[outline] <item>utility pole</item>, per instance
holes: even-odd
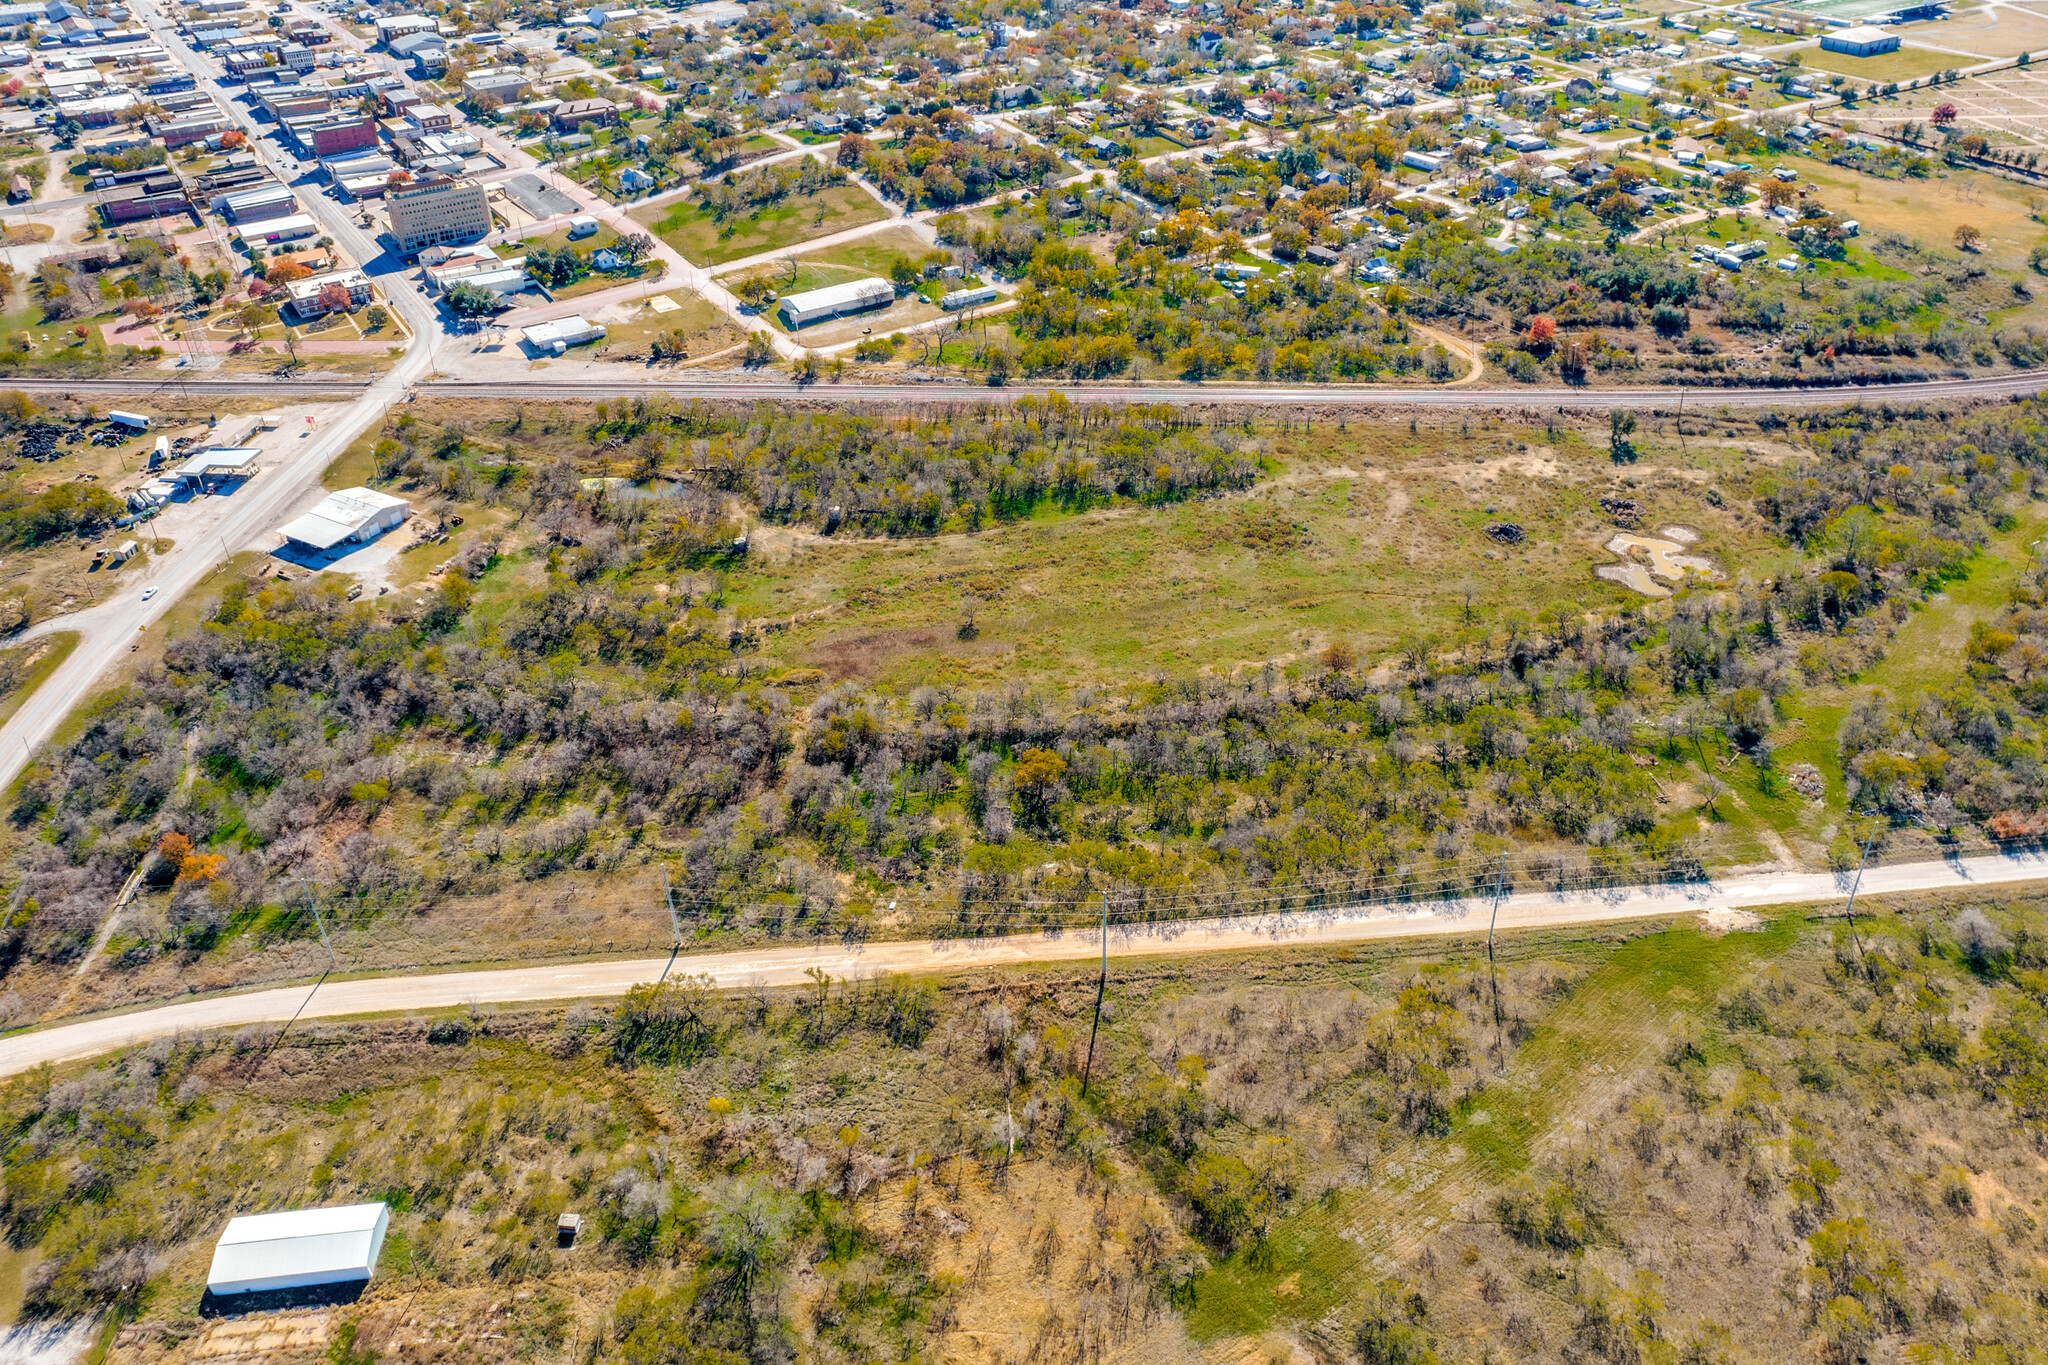
[[[1844,912],[1852,935],[1852,942],[1856,948],[1860,969],[1864,963],[1864,954],[1854,922],[1853,913],[1855,900],[1860,890],[1860,883],[1870,850],[1873,845],[1877,829],[1875,824],[1866,840]]]
[[[673,892],[665,865],[662,871],[665,897],[671,918],[673,935],[671,955],[655,985],[657,989],[664,983],[680,951],[683,939],[674,903]]]
[[[301,1015],[319,989],[338,966],[338,958],[333,949],[308,881],[302,877],[302,884],[323,945],[330,958],[330,966],[314,984],[301,1004],[270,1044],[258,1054],[246,1073],[252,1079],[263,1063],[280,1044],[288,1031]]]
[[[1499,908],[1505,893],[1506,854],[1502,854],[1497,873],[1496,887],[1487,939],[1487,950],[1493,1007],[1500,1058],[1501,1073],[1505,1075],[1506,1055],[1494,943]]]
[[[323,946],[329,954],[331,966],[338,967],[338,958],[333,949],[318,908],[316,899],[311,890],[309,881],[302,877],[302,886],[307,897],[309,907],[312,911]]]
[[[1102,916],[1101,965],[1098,980],[1098,989],[1084,1074],[1082,1093],[1085,1098],[1092,1076],[1092,1063],[1106,986],[1107,948],[1107,937],[1109,906],[1107,892],[1102,895]]]

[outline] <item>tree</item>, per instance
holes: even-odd
[[[1797,196],[1797,192],[1792,185],[1773,178],[1763,182],[1760,188],[1761,201],[1767,209],[1775,209],[1791,203]]]
[[[899,255],[890,263],[889,272],[891,280],[899,291],[908,291],[915,288],[920,281],[922,273],[917,263],[906,256]]]
[[[323,314],[347,311],[352,307],[353,299],[351,291],[344,285],[337,282],[331,282],[322,286],[315,296],[315,305]]]
[[[1931,118],[1936,125],[1944,128],[1954,124],[1959,114],[1957,106],[1951,102],[1944,102],[1936,106],[1932,113]]]
[[[283,262],[271,267],[265,272],[264,279],[268,284],[279,286],[310,277],[313,272],[308,268],[293,262]]]
[[[797,383],[805,385],[814,384],[819,377],[820,363],[817,352],[806,349],[795,368],[795,378]]]
[[[1531,319],[1528,330],[1528,340],[1532,350],[1539,347],[1548,347],[1557,335],[1557,324],[1551,317],[1540,313]]]
[[[1371,1293],[1365,1314],[1355,1330],[1353,1344],[1363,1365],[1434,1365],[1438,1358],[1423,1327],[1428,1308],[1423,1296],[1396,1280],[1382,1280]]]
[[[747,339],[743,363],[747,368],[757,368],[771,363],[776,355],[772,339],[769,333],[758,330],[750,333]]]
[[[1040,748],[1027,748],[1019,756],[1014,776],[1016,786],[1025,799],[1027,817],[1039,823],[1049,823],[1052,806],[1059,783],[1067,768],[1066,760],[1056,752]]]
[[[653,251],[653,240],[645,234],[628,234],[614,242],[612,250],[630,265],[636,265]]]
[[[837,164],[843,168],[856,169],[863,165],[874,150],[875,143],[857,134],[847,134],[840,139],[836,155]]]
[[[1595,212],[1600,221],[1614,231],[1623,231],[1633,226],[1641,207],[1638,201],[1632,196],[1617,190],[1605,197],[1596,208]]]
[[[1952,234],[1953,245],[1959,250],[1973,252],[1977,250],[1982,238],[1981,230],[1973,225],[1965,223],[1956,225]]]
[[[1633,412],[1623,409],[1612,409],[1609,414],[1610,432],[1610,458],[1617,464],[1634,462],[1638,453],[1629,437],[1636,430],[1637,420]]]
[[[733,286],[733,293],[741,302],[750,308],[758,310],[763,306],[774,289],[773,282],[764,274],[756,271],[744,277]]]
[[[501,297],[491,291],[458,280],[443,295],[451,311],[462,317],[475,317],[493,315],[504,307]]]

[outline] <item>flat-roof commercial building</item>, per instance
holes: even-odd
[[[888,282],[877,277],[789,295],[778,301],[778,312],[787,328],[797,329],[815,322],[889,306],[895,300],[894,287]]]
[[[552,111],[551,124],[558,131],[576,131],[586,122],[601,127],[610,125],[618,121],[617,106],[607,99],[592,98],[566,101]]]
[[[436,178],[388,190],[386,194],[391,234],[402,254],[412,254],[427,246],[481,239],[491,231],[492,221],[484,185],[466,179]]]
[[[324,553],[344,544],[366,542],[401,524],[412,512],[404,499],[358,486],[330,494],[313,509],[281,528],[280,534],[297,549]]]
[[[523,340],[539,353],[561,355],[570,347],[601,339],[607,334],[603,324],[586,320],[578,314],[561,319],[530,325],[523,329]]]
[[[1861,57],[1873,56],[1898,50],[1901,41],[1896,34],[1875,26],[1858,26],[1822,34],[1821,44],[1822,50]]]
[[[220,196],[215,200],[215,207],[233,223],[242,224],[299,214],[301,208],[292,189],[286,185],[273,182]]]
[[[330,272],[289,282],[285,287],[290,299],[286,306],[297,319],[308,321],[321,317],[334,310],[320,296],[335,288],[347,290],[349,309],[366,305],[373,296],[370,278],[361,270],[351,269]],[[334,294],[331,299],[338,304],[339,296]]]
[[[102,198],[99,206],[107,222],[117,224],[184,213],[190,208],[188,197],[182,185],[175,176],[154,177],[142,184],[119,188]]]
[[[208,1276],[208,1290],[217,1296],[292,1289],[369,1280],[374,1272],[389,1220],[388,1207],[378,1203],[247,1216],[232,1218],[217,1243]]]
[[[321,228],[316,220],[306,214],[292,214],[282,217],[263,220],[253,224],[238,227],[236,234],[246,243],[266,245],[318,236]]]
[[[414,33],[435,31],[438,26],[437,20],[422,15],[408,14],[381,17],[376,20],[375,25],[379,41],[389,43],[392,39]]]
[[[532,174],[526,173],[508,178],[501,186],[504,195],[523,212],[536,219],[567,216],[580,212],[582,207],[576,200]]]

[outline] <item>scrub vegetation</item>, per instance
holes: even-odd
[[[1738,863],[1817,869],[2013,844],[2041,833],[2044,425],[2038,404],[1561,420],[1482,412],[1400,423],[1075,406],[1056,398],[901,416],[670,404],[407,406],[334,473],[398,491],[459,534],[399,554],[398,592],[351,599],[339,577],[221,578],[179,606],[124,684],[94,699],[9,794],[3,1007],[13,1023],[325,970],[324,934],[352,972],[667,947],[669,894],[694,946],[962,936],[1249,910],[1697,879]],[[1665,923],[1462,942],[1120,965],[1099,1026],[1086,967],[714,992],[686,972],[605,1005],[188,1036],[8,1084],[1,1212],[26,1312],[61,1319],[116,1308],[123,1360],[214,1359],[232,1344],[199,1295],[213,1235],[232,1212],[384,1198],[397,1213],[383,1271],[358,1303],[302,1312],[307,1357],[657,1362],[984,1360],[992,1340],[1018,1358],[1733,1361],[2029,1358],[2039,1353],[2048,960],[2040,900],[1962,895],[1859,907],[1854,923],[1773,913],[1733,933]],[[587,1220],[573,1251],[553,1245],[563,1212]]]
[[[637,990],[613,1009],[447,1016],[164,1041],[99,1064],[19,1077],[0,1092],[7,1156],[4,1228],[24,1256],[27,1310],[58,1316],[117,1306],[120,1359],[163,1362],[216,1355],[232,1324],[204,1315],[201,1295],[213,1234],[233,1212],[381,1199],[395,1211],[379,1272],[359,1301],[315,1315],[313,1345],[270,1358],[593,1361],[977,1360],[988,1337],[1020,1341],[1039,1358],[1200,1359],[1217,1350],[1353,1361],[1840,1360],[2042,1350],[2039,1140],[2048,1057],[2039,902],[1872,907],[1852,927],[1788,919],[1714,939],[1690,928],[1522,938],[1491,978],[1482,953],[1260,954],[1234,965],[1120,964],[1091,1068],[1086,1056],[1093,981],[1020,971],[946,985],[884,978],[718,996],[686,978]],[[584,1218],[574,1249],[556,1246],[562,1213]]]
[[[114,1001],[302,971],[316,945],[311,895],[361,967],[660,946],[670,930],[661,884],[703,943],[986,933],[1093,921],[1107,897],[1119,919],[1699,878],[1715,865],[1780,859],[1824,866],[2025,836],[2040,805],[2038,568],[2022,569],[2008,612],[1966,625],[1968,658],[1890,682],[1898,633],[1954,624],[1964,586],[2030,554],[2044,451],[2033,404],[1926,413],[1829,412],[1711,437],[1542,429],[1278,431],[1166,411],[1078,409],[1056,399],[905,422],[764,408],[738,416],[661,403],[397,419],[361,456],[385,485],[472,517],[477,528],[411,590],[351,601],[336,578],[226,582],[130,684],[101,698],[13,792],[16,884],[6,927],[11,1009],[33,1018],[71,978],[121,884],[139,868],[142,894],[89,988]],[[1646,514],[1686,523],[1712,579],[1642,581],[1661,599],[1591,576]],[[1484,589],[1489,563],[1520,578]]]

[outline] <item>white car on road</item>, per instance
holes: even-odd
[[[141,600],[146,601],[150,600],[158,592],[158,587],[153,585],[145,589],[142,594]]]

